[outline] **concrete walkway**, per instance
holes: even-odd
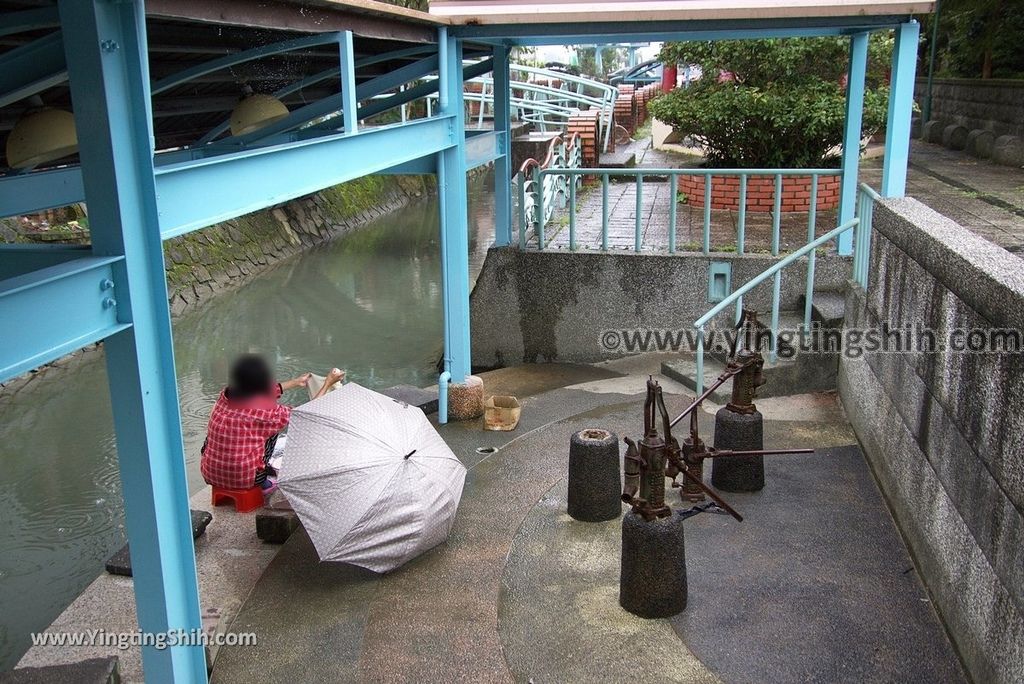
[[[487,433],[476,422],[446,425],[440,432],[470,470],[458,517],[449,542],[384,577],[350,567],[318,563],[306,534],[294,534],[261,578],[230,629],[259,633],[259,647],[222,649],[214,666],[213,682],[292,681],[315,682],[437,682],[732,681],[963,681],[962,673],[833,395],[764,400],[766,446],[846,447],[803,458],[778,458],[768,465],[769,488],[759,494],[729,497],[749,517],[742,525],[709,513],[693,519],[688,546],[691,582],[690,608],[676,620],[638,620],[617,607],[619,523],[581,524],[564,515],[567,439],[577,429],[597,425],[636,437],[646,371],[656,372],[663,355],[560,370],[567,386],[524,397],[523,420],[514,433]],[[525,367],[528,377],[520,383],[509,369],[494,379],[496,386],[525,388],[537,384],[536,367]],[[678,384],[664,380],[672,411],[685,405]],[[711,408],[699,418],[706,437],[712,434]],[[497,454],[481,454],[477,447],[498,446]]]
[[[911,146],[911,155],[907,189],[908,194],[977,234],[1019,256],[1024,256],[1024,170],[1000,165],[934,144],[913,140]],[[880,187],[882,172],[882,158],[864,161],[860,179],[875,188]]]

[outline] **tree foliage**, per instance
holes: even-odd
[[[936,39],[936,72],[942,75],[967,78],[1024,77],[1024,52],[1021,48],[1021,41],[1024,34],[1024,0],[942,0]],[[935,17],[929,14],[924,20],[922,33],[924,38],[921,48],[922,66],[928,63]]]
[[[676,89],[651,103],[653,115],[703,146],[709,165],[748,168],[815,168],[828,162],[843,139],[845,115],[845,76],[848,60],[848,40],[826,37],[820,38],[715,41],[665,44],[660,56],[665,63],[699,64],[704,75],[684,89]],[[884,125],[888,96],[886,69],[892,49],[892,37],[880,34],[869,42],[869,62],[863,118],[863,133],[868,135]]]

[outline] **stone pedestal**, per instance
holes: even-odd
[[[448,414],[449,420],[461,421],[475,419],[483,415],[484,411],[484,387],[482,379],[476,376],[467,376],[465,383],[450,383],[448,389]]]
[[[757,411],[751,414],[736,413],[724,407],[717,411],[714,441],[714,448],[722,450],[763,450],[763,416]],[[728,457],[712,459],[712,483],[715,488],[729,492],[748,492],[761,490],[764,486],[764,456],[753,456],[751,457]]]
[[[687,606],[687,583],[684,538],[684,519],[675,513],[668,517],[646,522],[639,514],[628,512],[623,519],[619,602],[622,607],[631,613],[644,618],[664,618],[678,614]]]
[[[613,519],[621,515],[621,482],[618,439],[615,433],[603,429],[589,428],[573,434],[570,441],[568,480],[568,514],[576,520],[587,522],[599,522]]]
[[[526,160],[531,158],[542,164],[545,160],[551,141],[560,135],[556,132],[533,132],[518,136],[513,139],[511,147],[512,167],[511,171],[514,176]]]

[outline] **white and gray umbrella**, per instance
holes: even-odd
[[[321,560],[344,562],[387,573],[445,540],[451,529],[464,485],[466,470],[419,409],[351,383],[293,410],[279,484],[309,534]]]

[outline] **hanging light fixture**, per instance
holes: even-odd
[[[74,115],[66,110],[50,108],[33,109],[20,118],[8,136],[6,143],[6,154],[8,166],[17,169],[27,169],[77,153],[78,147]]]
[[[284,118],[289,114],[288,108],[277,98],[271,95],[261,94],[254,94],[245,97],[237,104],[230,116],[230,128],[232,135],[237,136],[252,132]]]

